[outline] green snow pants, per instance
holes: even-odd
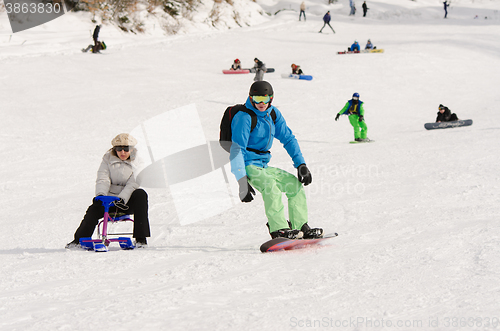
[[[252,165],[246,166],[247,176],[251,185],[262,194],[263,199],[270,232],[289,228],[284,211],[284,206],[282,200],[282,193],[285,193],[288,199],[288,214],[293,229],[301,229],[302,225],[308,222],[308,214],[305,191],[302,184],[295,176],[283,170],[272,167],[263,168]]]
[[[361,122],[359,122],[359,116],[357,115],[351,114],[353,115],[349,115],[349,120],[354,130],[354,135],[355,139],[366,139],[367,137],[367,126],[364,120]]]

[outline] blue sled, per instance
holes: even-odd
[[[126,250],[135,248],[131,238],[127,237],[121,237],[114,239],[106,239],[104,243],[102,240],[96,239],[92,239],[90,236],[85,238],[80,238],[79,242],[82,248],[88,250],[92,250],[96,252],[108,252],[108,245],[112,242],[119,242],[120,248]]]
[[[281,74],[282,78],[300,79],[301,80],[309,80],[309,81],[313,79],[313,76],[309,75],[305,75],[289,74]]]

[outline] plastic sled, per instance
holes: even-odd
[[[109,225],[121,222],[133,222],[131,215],[125,214],[121,214],[115,217],[110,217],[109,210],[116,200],[120,200],[120,198],[113,196],[99,196],[94,199],[101,201],[105,211],[104,212],[103,219],[99,222],[97,227],[98,239],[93,239],[90,237],[80,238],[80,243],[81,247],[88,250],[92,250],[96,252],[104,252],[108,251],[108,246],[114,242],[119,243],[121,249],[134,249],[135,247],[130,237],[126,237],[110,238],[110,236],[125,235],[129,235],[132,233],[108,233],[108,229]]]

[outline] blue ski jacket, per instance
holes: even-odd
[[[287,125],[285,120],[280,111],[272,105],[266,111],[261,112],[253,106],[249,97],[244,105],[247,109],[254,111],[257,116],[257,124],[253,131],[251,131],[251,115],[241,111],[236,114],[231,122],[232,138],[232,144],[230,152],[230,157],[231,171],[238,180],[247,175],[245,168],[248,165],[254,165],[258,167],[266,168],[271,158],[271,154],[268,152],[272,146],[274,137],[279,140],[293,161],[294,167],[296,168],[305,162],[298,143],[294,135],[291,130]],[[276,114],[276,120],[274,123],[270,114],[273,109]]]
[[[360,51],[360,45],[356,42],[352,44],[350,48],[351,50],[352,51]]]
[[[363,102],[359,99],[358,104],[353,106],[353,99],[349,100],[338,114],[343,115],[353,115],[364,116],[364,111]]]
[[[325,23],[329,23],[331,20],[331,15],[327,13],[326,13],[323,18],[323,20]]]

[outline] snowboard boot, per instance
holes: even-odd
[[[298,239],[301,239],[303,236],[303,232],[299,230],[283,229],[270,233],[273,239],[278,238]]]
[[[312,228],[312,230],[306,222],[301,228],[301,232],[303,232],[303,239],[315,239],[322,238],[323,236],[323,229],[319,228]]]

